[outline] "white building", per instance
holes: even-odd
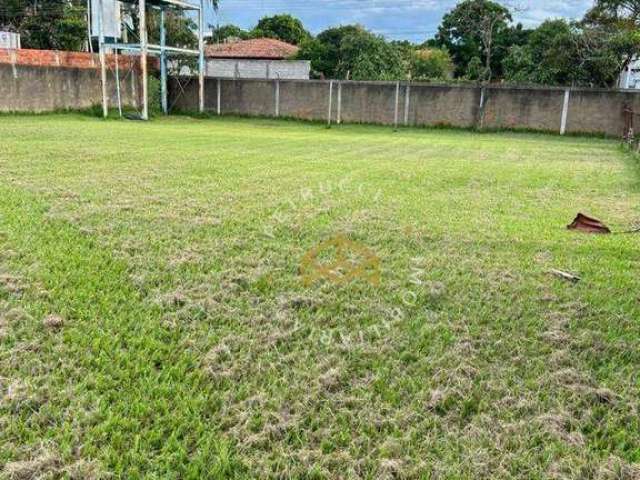
[[[207,59],[206,72],[207,77],[225,78],[278,79],[309,80],[311,66],[309,61],[292,59],[298,53],[298,47],[278,40],[266,38],[230,42],[206,47],[206,55]]]
[[[640,89],[640,59],[636,58],[627,66],[625,70],[621,73],[619,83],[619,88],[624,89]]]
[[[21,47],[20,38],[20,34],[11,32],[4,31],[0,31],[0,48],[5,49],[20,49]]]

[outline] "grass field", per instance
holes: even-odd
[[[640,479],[640,268],[638,235],[594,236],[568,232],[565,228],[579,210],[601,218],[615,230],[626,230],[640,221],[640,171],[614,141],[510,133],[488,134],[442,130],[400,130],[367,126],[344,126],[329,130],[319,125],[259,120],[173,118],[146,123],[97,120],[77,115],[0,117],[0,475],[9,478],[368,478],[480,479],[513,478]],[[582,277],[577,285],[548,274],[553,267]],[[320,266],[344,262],[329,273]],[[365,257],[372,261],[350,275]]]

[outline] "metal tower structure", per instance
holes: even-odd
[[[124,3],[138,4],[139,28],[139,43],[105,43],[103,13],[103,0],[99,0],[98,24],[99,34],[99,51],[101,70],[103,115],[108,117],[107,68],[105,54],[107,49],[113,50],[116,54],[116,76],[117,88],[119,92],[119,83],[117,53],[121,51],[138,52],[140,56],[142,83],[142,110],[141,117],[144,121],[149,119],[148,94],[147,59],[149,55],[158,56],[160,60],[161,82],[161,102],[163,113],[168,114],[167,87],[168,65],[168,57],[171,54],[198,56],[199,106],[199,111],[204,112],[204,78],[205,68],[204,45],[204,12],[205,0],[194,0],[200,3],[196,4],[181,0],[119,0]],[[165,19],[167,10],[190,11],[198,11],[198,50],[185,49],[166,45],[166,32]],[[148,40],[146,17],[147,4],[160,11],[160,45],[150,44]]]

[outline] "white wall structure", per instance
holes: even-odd
[[[310,72],[311,66],[309,61],[303,60],[257,60],[249,59],[245,60],[209,58],[207,61],[206,76],[210,77],[221,78],[254,79],[267,79],[308,80],[310,77]]]
[[[624,89],[640,89],[640,59],[636,58],[629,65],[620,75],[619,88]]]
[[[121,9],[120,1],[114,0],[102,0],[103,8],[103,22],[104,36],[107,38],[119,39],[122,35],[121,22],[122,24]],[[96,38],[99,37],[99,10],[100,0],[91,0],[91,35]]]
[[[7,49],[21,49],[20,38],[20,34],[11,32],[0,31],[0,48]]]

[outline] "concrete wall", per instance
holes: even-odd
[[[640,113],[640,91],[570,89],[566,112],[563,112],[567,89],[546,88],[489,87],[484,90],[478,87],[387,82],[347,82],[307,80],[236,80],[207,78],[205,86],[205,109],[213,113],[264,116],[280,116],[327,122],[331,100],[331,121],[362,123],[395,124],[413,126],[440,126],[529,129],[556,132],[561,132],[562,118],[566,117],[566,133],[596,133],[620,137],[624,129],[624,109],[628,107]],[[0,50],[0,111],[16,111],[39,112],[57,109],[77,109],[99,104],[101,100],[100,77],[94,56],[83,53],[73,53]],[[198,108],[197,80],[181,78],[179,88],[177,79],[171,78],[169,84],[170,105],[176,110],[194,111]],[[121,83],[122,103],[137,106],[140,102],[140,88],[135,59],[121,58],[123,72],[134,69]],[[111,105],[115,105],[115,80],[109,72],[109,93]]]
[[[92,69],[47,67],[41,67],[0,64],[0,112],[41,112],[62,109],[78,109],[87,108],[97,104],[101,104],[102,100],[100,74],[98,70]],[[137,75],[130,75],[125,81],[121,81],[121,92],[123,104],[134,106],[138,105],[140,88]],[[111,106],[116,106],[116,88],[114,75],[108,74],[110,101]]]
[[[98,55],[84,52],[70,52],[46,50],[14,49],[0,49],[0,112],[40,112],[61,109],[82,109],[101,103],[102,97]],[[121,96],[123,104],[135,106],[139,105],[140,80],[139,75],[139,61],[137,57],[121,55],[117,60],[121,71]],[[114,73],[116,58],[112,55],[106,55],[108,68],[108,91],[111,106],[116,106],[116,83]]]
[[[470,127],[476,126],[480,100],[480,89],[470,87],[426,85],[417,84],[409,86],[409,102],[408,115],[402,118],[407,120],[406,125]],[[400,102],[406,101],[406,85],[404,91],[405,95],[401,96]],[[404,113],[405,104],[401,107]]]
[[[563,114],[567,89],[557,88],[492,87],[483,89],[479,87],[424,84],[411,84],[391,82],[344,82],[333,81],[331,118],[333,122],[372,123],[391,125],[397,120],[399,125],[426,126],[481,127],[491,129],[526,129],[561,133],[563,115],[566,133],[594,133],[620,137],[624,129],[624,108],[630,106],[640,113],[640,91],[570,89],[567,111]],[[263,116],[281,116],[312,120],[328,121],[330,81],[295,81],[206,79],[206,109],[211,112]],[[174,78],[170,83],[170,95],[178,110],[193,111],[197,109],[197,82],[190,82],[184,93],[176,86]],[[221,102],[218,107],[218,84]],[[398,105],[396,114],[396,96]]]
[[[621,136],[625,126],[622,112],[626,106],[632,107],[634,112],[640,112],[640,91],[578,90],[571,93],[568,112],[567,131],[578,133],[605,133],[611,136]],[[635,130],[638,131],[637,116]]]
[[[561,127],[562,112],[564,103],[564,90],[555,89],[510,88],[508,89],[491,89],[487,92],[483,125],[487,128],[520,128],[545,131],[559,132]]]
[[[261,60],[207,59],[206,75],[212,77],[220,78],[265,79],[281,79],[308,80],[310,76],[310,62],[301,60],[283,60],[279,61]]]

